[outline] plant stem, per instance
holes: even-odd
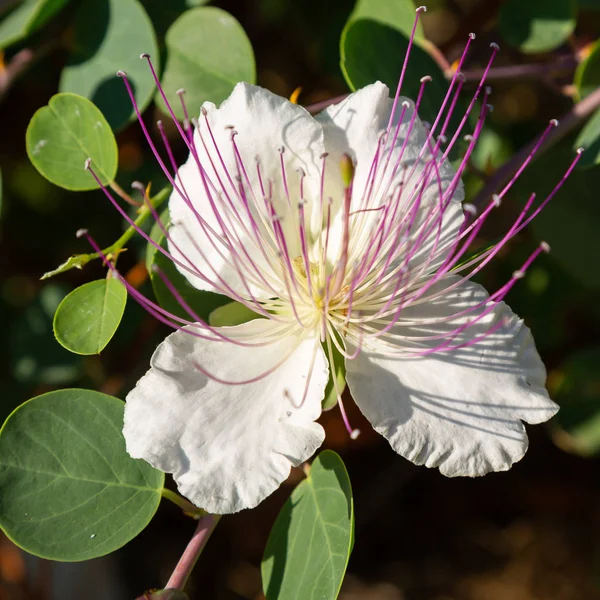
[[[534,160],[562,139],[595,111],[600,105],[600,87],[575,105],[559,122],[559,125],[549,133],[544,143],[536,153]],[[531,152],[538,140],[535,139],[519,151],[490,177],[473,201],[474,206],[480,206],[495,193],[502,186],[507,183]]]
[[[486,81],[503,80],[509,79],[510,80],[528,78],[543,78],[549,75],[575,69],[578,64],[578,59],[574,56],[569,56],[565,57],[558,57],[551,62],[493,67],[488,71]],[[479,82],[484,72],[483,69],[464,70],[462,72],[467,81],[475,82]],[[447,78],[451,78],[454,72],[446,72]]]
[[[208,514],[199,520],[198,524],[192,538],[188,544],[164,589],[171,589],[182,590],[186,583],[203,549],[220,519],[220,515],[212,515]]]
[[[186,499],[178,494],[166,488],[162,488],[161,494],[164,498],[169,500],[182,509],[185,515],[197,519],[199,519],[207,515],[206,511],[197,507]]]

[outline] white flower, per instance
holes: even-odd
[[[229,513],[256,506],[286,479],[291,468],[307,460],[324,440],[324,429],[317,423],[335,347],[345,358],[347,382],[353,399],[366,417],[400,455],[450,476],[476,476],[507,469],[524,455],[528,444],[524,424],[545,422],[558,410],[544,389],[545,371],[530,333],[502,299],[545,246],[536,249],[520,271],[492,296],[469,279],[539,212],[526,216],[534,196],[500,243],[465,261],[470,243],[509,187],[478,214],[473,206],[463,205],[461,176],[489,108],[484,104],[464,158],[455,172],[446,157],[465,127],[449,133],[449,117],[463,82],[455,76],[441,114],[430,127],[420,122],[413,102],[398,96],[391,100],[386,85],[370,85],[313,117],[303,108],[256,86],[240,83],[219,108],[207,102],[193,128],[182,132],[192,153],[178,171],[169,205],[172,225],[168,231],[169,256],[194,287],[224,294],[256,312],[258,319],[233,327],[211,327],[195,315],[162,272],[158,272],[191,317],[179,320],[129,286],[130,292],[153,314],[176,329],[154,352],[150,369],[127,396],[124,432],[129,454],[173,475],[182,494],[211,513]],[[345,425],[353,433],[338,397]]]

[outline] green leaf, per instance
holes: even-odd
[[[91,190],[99,187],[92,176],[84,167],[85,162],[89,156],[92,160],[92,167],[103,184],[108,184],[114,179],[117,170],[118,152],[115,138],[105,118],[95,105],[85,98],[69,93],[62,93],[52,96],[48,105],[39,109],[32,118],[26,131],[26,143],[28,156],[34,166],[46,179],[63,188],[75,191]]]
[[[511,45],[526,53],[536,53],[550,51],[562,45],[573,32],[575,28],[577,19],[577,0],[507,0],[501,7],[499,15],[499,29],[504,39]]]
[[[255,83],[255,62],[252,47],[243,29],[236,19],[223,10],[213,7],[200,7],[186,12],[171,26],[166,35],[167,61],[161,84],[174,111],[178,118],[183,119],[183,111],[175,92],[181,88],[186,90],[185,101],[192,114],[196,114],[204,101],[211,101],[218,104],[228,97],[237,83],[241,81]],[[168,111],[159,93],[156,97],[159,106],[164,113]]]
[[[76,268],[81,270],[88,262],[96,257],[96,254],[79,254],[77,255],[73,255],[55,269],[47,272],[43,274],[40,280],[45,280],[72,269]]]
[[[162,0],[144,0],[144,6],[153,24],[158,37],[163,38],[168,29],[176,19],[180,17],[182,13],[191,8],[207,4],[210,0],[169,0],[169,3]]]
[[[155,264],[167,279],[175,288],[185,301],[196,314],[206,321],[214,310],[230,302],[228,297],[194,288],[180,272],[172,261],[152,245],[148,243],[146,255],[146,264],[150,277],[154,293],[160,306],[179,317],[188,320],[193,320],[189,313],[179,303],[154,267]],[[149,236],[162,247],[168,251],[168,243],[159,225],[155,223]],[[168,208],[161,215],[161,221],[166,229],[169,225]]]
[[[600,187],[600,169],[575,169],[551,201],[535,219],[530,226],[538,239],[548,242],[551,248],[550,256],[561,264],[563,268],[581,283],[589,287],[600,288],[600,238],[597,233],[600,216],[600,205],[597,198],[597,191]],[[512,192],[518,196],[523,205],[531,193],[535,190],[539,203],[551,192],[567,169],[575,155],[572,148],[574,140],[573,136],[559,144],[527,168],[517,182]]]
[[[576,87],[580,98],[584,98],[597,89],[600,85],[600,41],[597,41],[592,47],[588,55],[577,67],[574,77],[574,84]]]
[[[149,53],[158,72],[159,69],[159,52],[152,22],[138,0],[94,0],[81,3],[75,15],[73,49],[68,63],[62,72],[59,87],[60,92],[72,92],[86,97],[94,102],[103,113],[113,130],[121,129],[127,122],[136,116],[123,82],[115,73],[123,69],[128,75],[141,111],[149,104],[155,91],[155,83],[146,60],[140,60],[140,53]]]
[[[600,110],[597,110],[581,131],[574,144],[574,150],[582,146],[585,150],[577,165],[578,168],[585,168],[600,164]]]
[[[5,48],[25,38],[33,33],[43,25],[66,4],[70,0],[25,0],[20,3],[5,16],[0,23],[0,49]]]
[[[117,329],[124,313],[127,297],[126,287],[117,279],[111,278],[89,282],[77,288],[65,297],[58,307],[54,317],[53,325],[54,333],[58,342],[66,349],[76,354],[87,355],[97,354],[101,352],[113,336]]]
[[[305,600],[334,600],[338,596],[352,547],[354,523],[353,501],[351,487],[346,469],[340,457],[332,451],[323,451],[313,462],[306,480],[300,483],[282,509],[271,531],[261,566],[263,586],[267,600],[292,600],[298,598]]]
[[[562,407],[552,422],[554,429],[554,438],[558,445],[567,450],[585,456],[600,455],[600,373],[598,369],[600,362],[600,346],[582,351],[570,357],[560,371],[561,381],[554,399]]]
[[[415,7],[412,0],[404,0],[392,3],[385,0],[361,0],[345,25],[340,41],[341,68],[348,85],[353,91],[379,80],[387,85],[393,95],[395,92],[408,46],[409,36],[415,17]],[[429,75],[433,77],[433,81],[428,83],[419,112],[421,117],[433,122],[447,90],[445,77],[436,63],[423,48],[426,44],[419,26],[410,57],[401,94],[415,100],[419,89],[421,76]]]
[[[209,324],[214,327],[232,326],[239,325],[260,317],[257,313],[251,310],[239,302],[231,302],[213,310],[209,316]]]
[[[49,559],[64,561],[81,561],[105,555],[117,549],[135,537],[148,525],[160,502],[165,475],[140,460],[134,460],[127,454],[122,433],[124,403],[118,399],[90,390],[70,389],[51,392],[34,398],[17,408],[6,421],[0,433],[0,486],[3,492],[0,508],[0,525],[8,537],[27,552]]]

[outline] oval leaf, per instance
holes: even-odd
[[[58,342],[68,350],[76,354],[87,355],[98,354],[108,343],[116,331],[123,316],[127,298],[127,292],[125,286],[117,279],[112,278],[89,282],[77,288],[65,297],[58,307],[54,317],[53,326],[55,336]]]
[[[0,23],[0,49],[4,48],[17,42],[25,38],[39,28],[45,23],[70,0],[24,0],[15,7]]]
[[[88,157],[92,159],[93,168],[103,184],[108,184],[114,179],[117,170],[118,152],[116,141],[107,121],[95,105],[85,98],[69,93],[63,93],[52,96],[48,105],[41,108],[35,113],[30,122],[26,134],[26,145],[29,158],[38,171],[51,182],[66,189],[77,191],[91,190],[99,187],[89,172],[85,170],[84,165]]]
[[[300,483],[282,509],[271,531],[261,566],[263,586],[267,600],[290,600],[298,598],[305,600],[334,600],[338,595],[346,569],[352,547],[354,522],[353,503],[351,487],[346,469],[340,457],[332,451],[323,451],[313,462],[306,480]]]
[[[236,84],[241,81],[255,83],[255,62],[252,47],[243,29],[236,19],[223,10],[212,7],[200,7],[186,12],[171,26],[166,35],[167,55],[167,62],[162,80],[162,86],[173,109],[178,118],[183,119],[183,111],[176,95],[177,90],[184,88],[186,92],[185,101],[192,115],[196,115],[203,101],[211,101],[218,104],[228,97]],[[157,93],[157,101],[163,113],[168,111],[161,96]]]
[[[132,459],[126,452],[122,432],[124,403],[116,398],[88,390],[71,389],[51,392],[34,398],[17,408],[6,421],[0,433],[0,483],[3,493],[0,509],[0,525],[10,539],[26,551],[48,559],[64,561],[83,561],[110,553],[134,538],[147,526],[159,504],[165,475],[144,462]]]
[[[140,53],[149,53],[158,71],[159,53],[153,26],[142,5],[136,0],[97,0],[81,3],[75,16],[73,49],[68,63],[62,72],[59,87],[60,92],[73,92],[88,98],[94,102],[103,113],[111,127],[116,130],[122,127],[136,115],[123,82],[115,73],[119,70],[126,71],[135,93],[136,100],[141,111],[149,104],[155,91],[155,83],[146,60],[140,60]]]
[[[499,16],[499,28],[503,37],[508,43],[526,53],[546,52],[562,45],[574,31],[577,17],[577,5],[576,0],[509,0],[502,5]]]
[[[340,41],[341,69],[348,84],[353,91],[379,80],[386,84],[393,95],[397,86],[415,17],[415,6],[412,0],[391,3],[384,0],[362,0],[346,23]],[[421,118],[433,122],[445,95],[447,88],[445,77],[436,63],[420,46],[425,43],[419,26],[415,39],[415,44],[412,49],[402,90],[402,95],[415,99],[419,90],[421,76],[430,75],[434,79],[429,83],[419,111]]]

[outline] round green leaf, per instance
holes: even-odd
[[[197,114],[203,101],[211,101],[218,104],[228,97],[236,84],[241,81],[255,83],[255,62],[252,47],[243,29],[236,19],[223,10],[213,7],[200,7],[186,12],[171,26],[166,35],[167,61],[161,84],[178,118],[183,119],[183,111],[175,92],[183,87],[186,91],[185,101],[192,115]],[[163,113],[168,110],[158,93],[156,97]]]
[[[581,99],[585,97],[600,87],[600,41],[597,41],[592,47],[588,55],[577,67],[574,78],[574,83]]]
[[[27,153],[32,163],[41,174],[54,184],[69,190],[80,191],[96,189],[98,186],[92,175],[83,167],[88,157],[92,159],[92,167],[103,184],[108,184],[114,179],[117,170],[118,152],[115,138],[105,118],[95,105],[85,98],[69,93],[62,93],[52,96],[48,105],[41,108],[35,113],[30,122],[26,134]]]
[[[54,333],[58,342],[68,350],[76,354],[87,355],[98,354],[108,343],[116,331],[124,313],[127,296],[126,287],[117,279],[112,278],[89,282],[77,288],[65,297],[58,307],[54,317],[53,325]]]
[[[64,561],[83,561],[110,553],[134,538],[148,525],[160,502],[164,475],[144,462],[128,457],[122,432],[124,402],[110,396],[89,390],[70,389],[51,392],[34,398],[17,408],[6,421],[0,433],[0,487],[3,491],[0,507],[0,525],[10,539],[26,551],[48,559]]]
[[[575,29],[577,17],[577,0],[507,0],[501,7],[499,17],[499,29],[504,39],[511,45],[526,53],[546,52],[558,47],[565,42]]]
[[[555,399],[561,408],[557,415],[553,420],[555,439],[560,446],[570,451],[586,456],[596,455],[600,454],[600,372],[598,368],[600,364],[600,346],[577,353],[569,358],[561,370],[561,381]]]
[[[386,84],[393,95],[396,90],[415,17],[415,8],[412,0],[393,3],[382,0],[362,0],[352,14],[344,27],[340,41],[341,69],[350,88],[355,90],[379,80]],[[413,99],[417,97],[421,78],[426,75],[433,76],[433,81],[428,83],[419,112],[421,117],[430,121],[434,120],[447,90],[445,77],[436,63],[419,45],[424,43],[421,30],[419,26],[409,60],[402,90],[403,95]]]
[[[119,129],[136,116],[123,82],[115,73],[119,70],[125,70],[133,88],[138,105],[142,111],[150,102],[155,90],[155,83],[146,60],[140,60],[140,53],[149,53],[158,71],[159,53],[153,26],[142,5],[136,0],[96,0],[92,2],[82,2],[75,16],[74,27],[74,45],[68,64],[62,72],[59,86],[60,92],[73,92],[88,98],[98,106],[113,129]]]
[[[575,150],[580,147],[586,149],[577,165],[580,169],[600,164],[600,110],[597,110],[592,117],[584,127],[577,138],[574,147]]]
[[[282,509],[271,531],[261,566],[263,586],[267,600],[285,600],[299,597],[303,600],[335,600],[338,595],[347,566],[353,543],[354,518],[351,486],[344,464],[339,456],[331,451],[323,451],[313,462],[306,480],[300,483]]]
[[[0,23],[0,49],[4,48],[17,42],[23,39],[38,29],[66,4],[70,0],[24,0],[15,7]]]

